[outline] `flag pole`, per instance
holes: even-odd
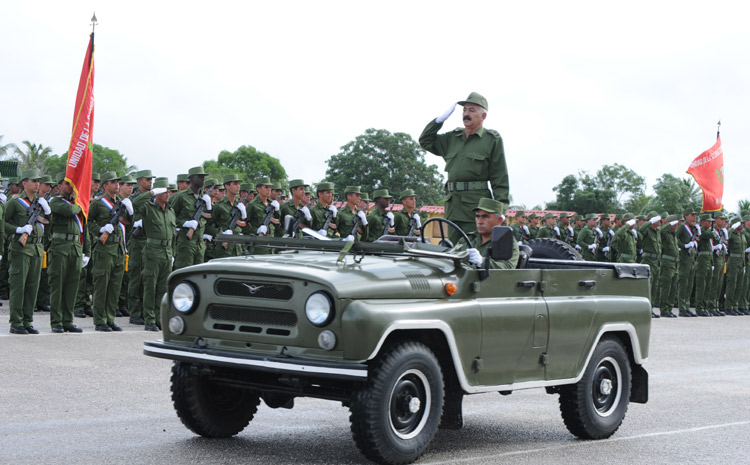
[[[96,16],[94,11],[94,13],[91,19],[92,31],[92,35],[95,31],[95,26],[98,24]]]
[[[717,139],[719,138],[720,132],[721,121],[719,120],[717,124]]]

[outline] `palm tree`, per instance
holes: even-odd
[[[5,136],[0,135],[0,158],[4,157],[14,149],[16,148],[15,144],[11,143],[4,145],[2,145],[2,138]]]
[[[25,151],[15,146],[15,157],[19,162],[19,169],[22,170],[37,169],[43,172],[44,170],[46,158],[52,154],[52,151],[50,147],[45,147],[41,144],[34,144],[25,140],[22,142],[25,147]]]
[[[745,199],[738,201],[738,209],[740,216],[744,216],[750,214],[750,200],[746,199]]]

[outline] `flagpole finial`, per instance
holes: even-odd
[[[92,33],[94,33],[95,27],[98,24],[96,16],[94,11],[94,13],[91,19],[92,31]]]
[[[717,138],[719,137],[720,131],[721,122],[720,119],[717,123]]]

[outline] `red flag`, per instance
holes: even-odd
[[[724,181],[724,171],[723,154],[720,137],[717,133],[717,138],[716,142],[712,147],[695,158],[686,172],[693,176],[696,182],[701,188],[703,192],[703,202],[701,212],[708,212],[722,210],[722,204]]]
[[[79,83],[75,106],[72,135],[69,147],[66,174],[66,179],[74,188],[76,195],[76,202],[81,208],[84,216],[88,216],[89,205],[91,193],[91,184],[93,157],[92,153],[93,141],[94,97],[93,93],[94,77],[94,62],[93,58],[94,46],[94,32],[90,36],[90,40],[84,61]]]

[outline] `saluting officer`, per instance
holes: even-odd
[[[636,234],[635,230],[636,220],[632,213],[626,213],[622,218],[624,225],[618,229],[610,243],[611,250],[615,252],[617,263],[636,263],[637,258],[636,243]]]
[[[676,230],[676,235],[678,247],[680,251],[679,258],[678,283],[678,303],[681,316],[692,313],[689,311],[690,303],[690,298],[694,283],[697,240],[694,236],[697,231],[695,227],[696,213],[693,209],[686,209],[683,214],[686,223]]]
[[[725,215],[722,212],[718,211],[714,213],[714,226],[713,231],[719,237],[719,241],[714,245],[712,263],[713,270],[711,276],[710,312],[720,312],[720,299],[724,283],[725,261],[727,251],[728,235],[727,224]],[[728,312],[725,307],[724,314],[736,315],[735,312]]]
[[[649,220],[639,227],[640,246],[643,251],[641,263],[649,266],[651,273],[651,298],[652,306],[658,305],[660,301],[659,294],[660,263],[659,258],[661,254],[661,235],[658,229],[661,225],[662,218],[656,211],[649,212]],[[659,317],[660,313],[651,313],[655,317]]]
[[[740,311],[739,305],[744,277],[745,251],[747,247],[747,243],[743,234],[744,224],[740,218],[731,219],[731,227],[729,232],[728,249],[729,257],[727,261],[725,309],[731,310],[740,315],[745,314],[744,311]]]
[[[212,208],[211,198],[202,191],[206,174],[201,166],[190,168],[188,173],[190,184],[189,188],[174,195],[174,200],[172,205],[176,219],[176,223],[180,228],[177,238],[176,253],[174,264],[174,270],[203,262],[206,247],[203,238],[206,221],[205,214],[197,220],[193,220],[198,208],[196,203],[200,200],[205,206],[204,212],[210,212]],[[193,235],[188,238],[188,234]]]
[[[677,317],[672,311],[674,305],[677,292],[677,285],[675,278],[677,271],[677,266],[680,254],[675,232],[680,225],[681,221],[681,215],[674,214],[666,217],[666,223],[659,228],[659,233],[661,241],[660,270],[659,284],[660,312],[660,316],[672,318]],[[679,316],[691,316],[683,314]]]
[[[143,265],[143,251],[147,237],[143,230],[140,211],[142,206],[152,198],[150,191],[152,187],[154,176],[150,170],[142,170],[135,173],[138,192],[132,199],[134,214],[132,218],[132,232],[127,240],[129,258],[127,274],[128,290],[128,308],[130,315],[129,323],[137,325],[146,324],[143,315],[143,287],[141,273]]]

